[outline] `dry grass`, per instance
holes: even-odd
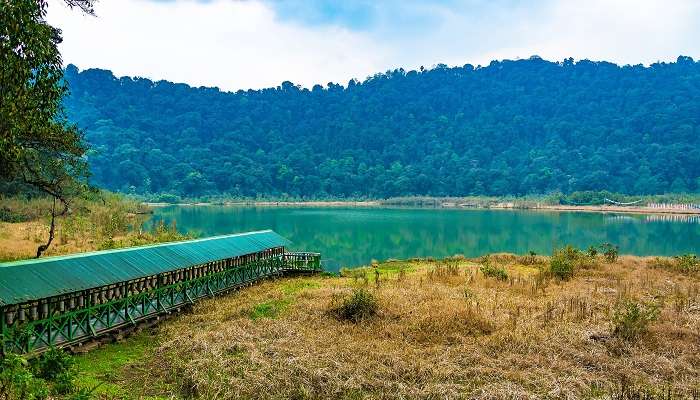
[[[508,270],[507,282],[485,277],[479,270],[481,260],[454,259],[434,261],[391,262],[364,269],[354,276],[334,278],[304,277],[267,282],[222,298],[205,301],[195,306],[194,312],[164,323],[158,330],[157,345],[141,359],[116,372],[113,379],[136,397],[147,395],[205,398],[535,398],[598,398],[623,381],[649,388],[670,388],[686,394],[700,386],[700,282],[699,277],[647,266],[653,259],[622,257],[614,264],[602,262],[576,273],[569,281],[556,281],[546,277],[546,258],[529,259],[508,255],[490,256],[489,261]],[[629,300],[659,304],[661,315],[637,341],[626,341],[614,336],[612,318],[618,304]],[[343,322],[328,312],[335,298],[363,286],[379,300],[378,316],[357,323]]]
[[[173,227],[157,226],[153,231],[145,231],[141,228],[148,216],[140,213],[146,212],[138,202],[119,196],[106,193],[101,199],[85,200],[76,200],[72,205],[71,212],[66,216],[58,218],[55,239],[44,255],[49,256],[113,248],[141,245],[150,243],[185,239],[190,236],[179,235]],[[49,230],[48,210],[50,210],[50,201],[44,198],[28,200],[24,199],[0,197],[0,209],[4,212],[3,216],[20,222],[0,222],[0,261],[7,261],[31,258],[35,256],[38,245],[46,242]]]

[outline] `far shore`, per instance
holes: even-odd
[[[183,206],[242,206],[265,207],[407,207],[430,208],[459,209],[521,210],[567,211],[586,212],[615,213],[650,214],[700,215],[700,209],[656,208],[640,206],[592,205],[568,205],[522,204],[507,202],[477,206],[461,204],[450,202],[435,203],[435,205],[405,204],[394,204],[379,200],[372,200],[368,201],[241,201],[219,202],[179,203],[175,204],[167,203],[143,203],[149,207]]]

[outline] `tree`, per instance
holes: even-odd
[[[47,5],[46,0],[14,0],[0,2],[0,166],[0,183],[22,188],[28,192],[41,192],[54,198],[48,241],[37,248],[37,258],[49,247],[54,237],[55,219],[69,212],[71,198],[86,189],[88,171],[84,156],[86,150],[81,133],[75,126],[68,123],[63,109],[62,100],[67,91],[63,78],[62,60],[57,46],[61,41],[61,31],[49,25],[45,20]],[[92,0],[64,0],[69,7],[76,7],[89,14],[94,13]]]
[[[531,60],[503,61],[484,67],[437,68],[406,72],[394,71],[374,75],[347,88],[333,84],[308,90],[286,82],[276,88],[230,92],[138,78],[116,77],[109,71],[68,66],[65,77],[73,91],[65,100],[68,116],[85,130],[86,140],[97,150],[88,154],[93,182],[110,190],[126,190],[133,185],[140,194],[170,193],[185,197],[228,195],[253,197],[287,195],[320,198],[411,196],[517,195],[598,190],[633,194],[662,193],[671,191],[700,192],[700,99],[695,88],[700,87],[700,63],[683,58],[681,63],[667,63],[648,66],[619,66],[604,62],[579,61],[549,62],[536,58]],[[115,167],[126,161],[138,178]]]

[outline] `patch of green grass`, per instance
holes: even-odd
[[[249,314],[249,319],[256,320],[264,318],[269,318],[273,319],[278,317],[287,307],[291,303],[291,299],[275,299],[254,305]]]
[[[314,279],[295,279],[284,283],[281,288],[283,293],[286,295],[293,295],[303,291],[307,289],[312,289],[320,287],[320,283]]]
[[[120,342],[106,345],[75,357],[75,365],[78,372],[76,382],[77,387],[88,389],[96,388],[93,394],[102,398],[115,399],[130,398],[130,392],[123,384],[120,372],[126,367],[143,359],[157,344],[152,330],[145,330]]]
[[[342,277],[354,278],[356,280],[363,279],[367,280],[371,279],[375,279],[376,273],[379,272],[379,275],[383,278],[388,278],[411,272],[415,272],[417,269],[417,264],[403,261],[388,261],[380,263],[373,267],[341,268],[339,274]]]

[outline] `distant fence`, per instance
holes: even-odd
[[[693,204],[671,203],[648,203],[646,207],[657,209],[664,209],[685,210],[700,210],[700,204]]]

